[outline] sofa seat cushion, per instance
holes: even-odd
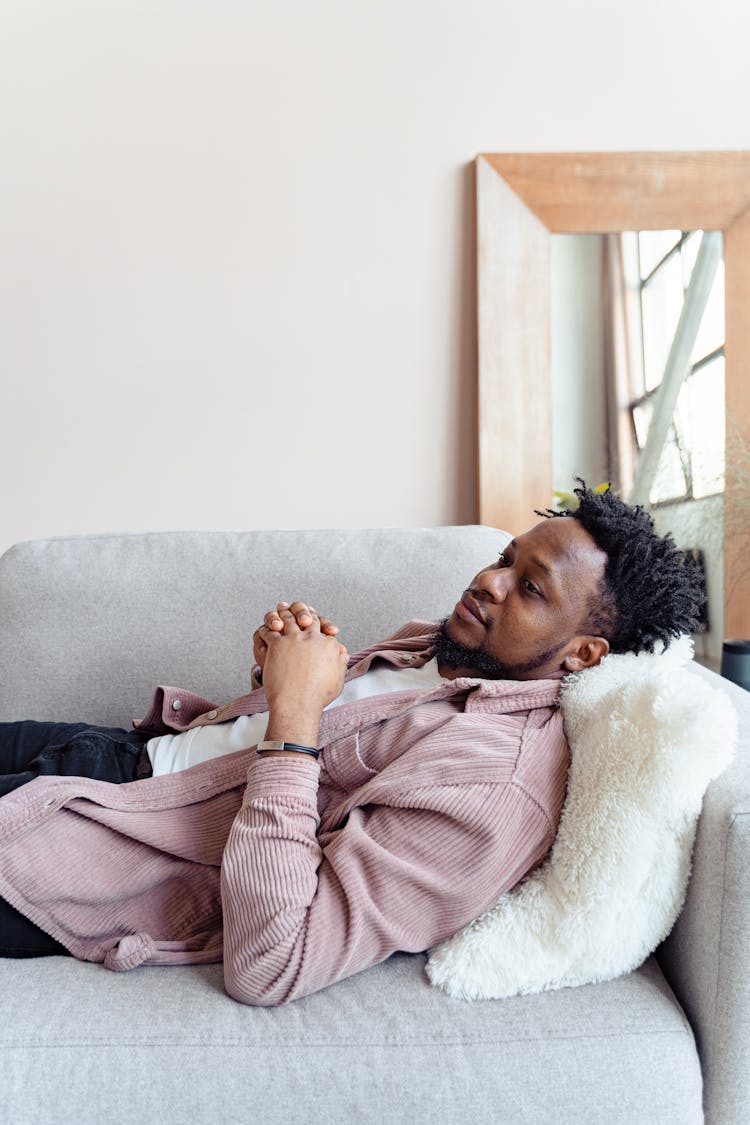
[[[371,970],[281,1009],[249,1008],[234,1003],[223,991],[221,966],[143,969],[129,974],[108,974],[99,967],[62,958],[0,963],[4,1018],[1,1030],[4,1119],[25,1123],[148,1123],[259,1122],[263,1123],[460,1121],[517,1123],[687,1125],[702,1121],[700,1068],[692,1031],[653,957],[637,971],[611,982],[510,999],[464,1002],[427,986],[422,956],[398,955]]]

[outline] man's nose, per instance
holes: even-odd
[[[480,572],[475,583],[477,589],[496,602],[504,601],[508,593],[512,588],[516,578],[511,567],[501,567],[493,568]]]

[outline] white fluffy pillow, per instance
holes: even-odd
[[[684,636],[660,654],[608,655],[599,666],[565,679],[561,699],[571,758],[566,799],[553,848],[544,863],[484,915],[430,952],[426,971],[431,983],[463,999],[497,998],[611,979],[637,967],[670,931],[684,902],[696,825],[704,793],[710,781],[722,772],[733,756],[737,732],[736,713],[727,695],[684,667],[692,658],[692,642]]]

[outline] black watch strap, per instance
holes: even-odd
[[[320,755],[320,751],[316,748],[292,742],[281,740],[267,740],[259,743],[257,747],[257,753],[269,752],[288,751],[305,754],[318,759]]]

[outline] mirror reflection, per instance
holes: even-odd
[[[705,572],[709,600],[704,630],[696,645],[696,656],[713,665],[721,656],[723,589],[723,503],[725,455],[724,381],[724,275],[722,235],[717,231],[643,230],[600,235],[552,235],[552,310],[553,460],[555,488],[565,490],[576,473],[595,483],[609,480],[627,500],[649,507],[660,531],[671,531],[679,545],[690,550]]]

